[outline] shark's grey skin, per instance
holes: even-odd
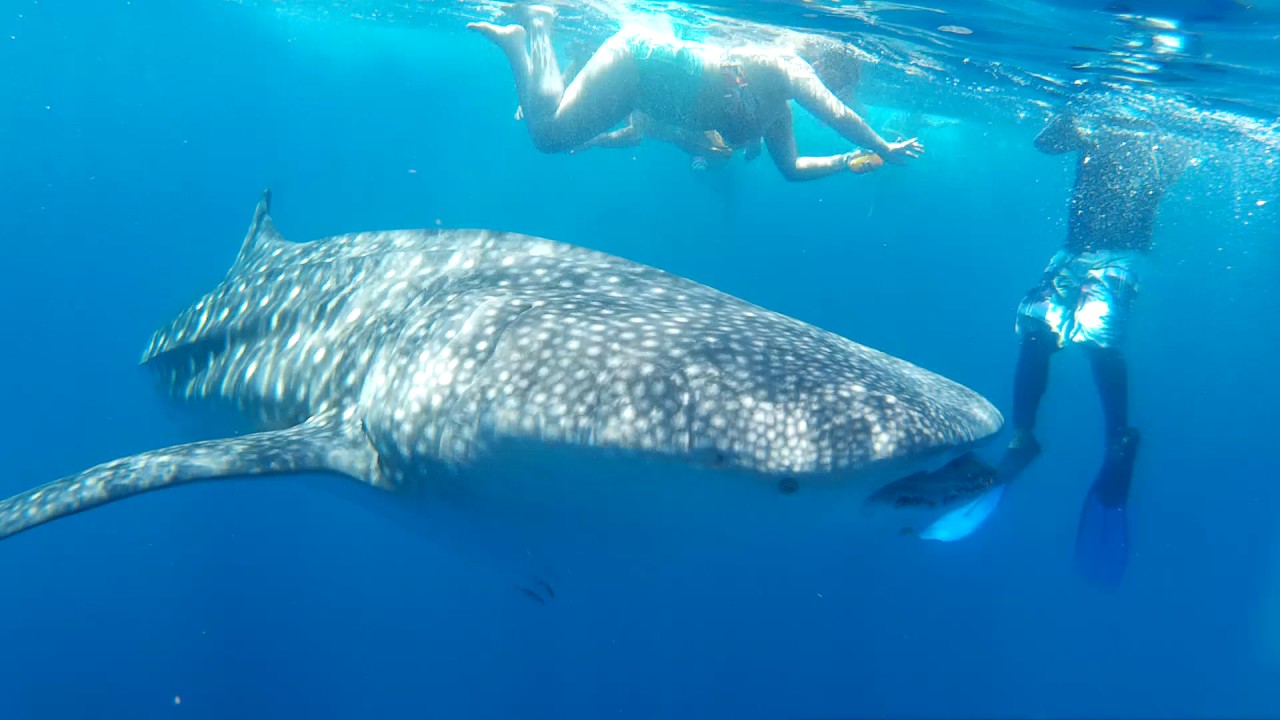
[[[889,480],[909,476],[909,502],[957,495],[953,484],[913,472],[948,459],[999,431],[1003,419],[989,402],[961,385],[898,359],[680,277],[607,254],[534,237],[481,230],[369,232],[297,244],[283,239],[270,222],[268,192],[259,204],[240,255],[222,282],[153,337],[142,361],[179,398],[230,401],[260,425],[256,434],[193,443],[122,458],[0,501],[0,537],[141,492],[198,480],[304,472],[334,472],[391,493],[452,501],[472,495],[510,506],[547,506],[566,516],[618,517],[731,507],[737,497],[749,497],[765,519],[810,492],[872,492]],[[589,471],[558,476],[554,469],[575,462]],[[872,498],[902,505],[890,487]]]

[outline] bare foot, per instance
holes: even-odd
[[[526,29],[519,25],[507,25],[501,26],[486,22],[467,23],[466,27],[479,33],[504,49],[510,51],[522,49],[526,41]]]

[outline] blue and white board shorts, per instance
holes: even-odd
[[[1104,348],[1116,347],[1122,342],[1128,323],[1130,307],[1139,290],[1139,277],[1145,261],[1145,254],[1132,250],[1106,250],[1077,253],[1061,250],[1052,258],[1039,283],[1027,293],[1018,307],[1015,329],[1018,334],[1048,331],[1055,336],[1059,349],[1071,344],[1091,344]]]

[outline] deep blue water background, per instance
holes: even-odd
[[[1041,418],[1046,453],[980,535],[950,546],[891,538],[874,547],[816,548],[770,582],[688,567],[661,586],[600,588],[570,604],[537,607],[499,578],[298,479],[212,484],[145,496],[22,535],[0,544],[0,718],[452,717],[1273,716],[1280,714],[1280,533],[1275,440],[1276,203],[1225,148],[1173,190],[1162,211],[1157,252],[1132,329],[1133,418],[1145,433],[1132,512],[1135,553],[1125,585],[1115,594],[1090,589],[1069,566],[1077,511],[1101,455],[1101,422],[1086,363],[1076,352],[1059,356]],[[582,244],[660,266],[918,363],[978,389],[1007,411],[1016,349],[1012,310],[1062,238],[1072,162],[1030,148],[1039,122],[969,123],[924,131],[930,154],[913,166],[807,184],[785,184],[766,162],[695,174],[677,151],[661,146],[567,157],[538,155],[517,122],[509,72],[498,52],[460,29],[307,21],[226,3],[4,3],[0,16],[0,309],[4,314],[0,360],[0,494],[7,495],[111,458],[200,436],[201,425],[162,401],[136,363],[151,332],[219,280],[234,258],[261,187],[272,186],[277,225],[297,241],[346,231],[432,226],[504,228]],[[809,147],[839,146],[809,125]]]

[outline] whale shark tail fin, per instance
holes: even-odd
[[[147,492],[202,481],[313,472],[344,475],[375,486],[386,487],[381,479],[377,454],[361,431],[330,416],[317,416],[304,423],[289,428],[241,436],[196,442],[150,451],[108,462],[0,501],[0,539],[64,517]]]
[[[232,274],[251,263],[265,253],[271,251],[288,242],[275,227],[270,215],[271,193],[269,188],[263,191],[256,207],[250,227],[232,268]]]

